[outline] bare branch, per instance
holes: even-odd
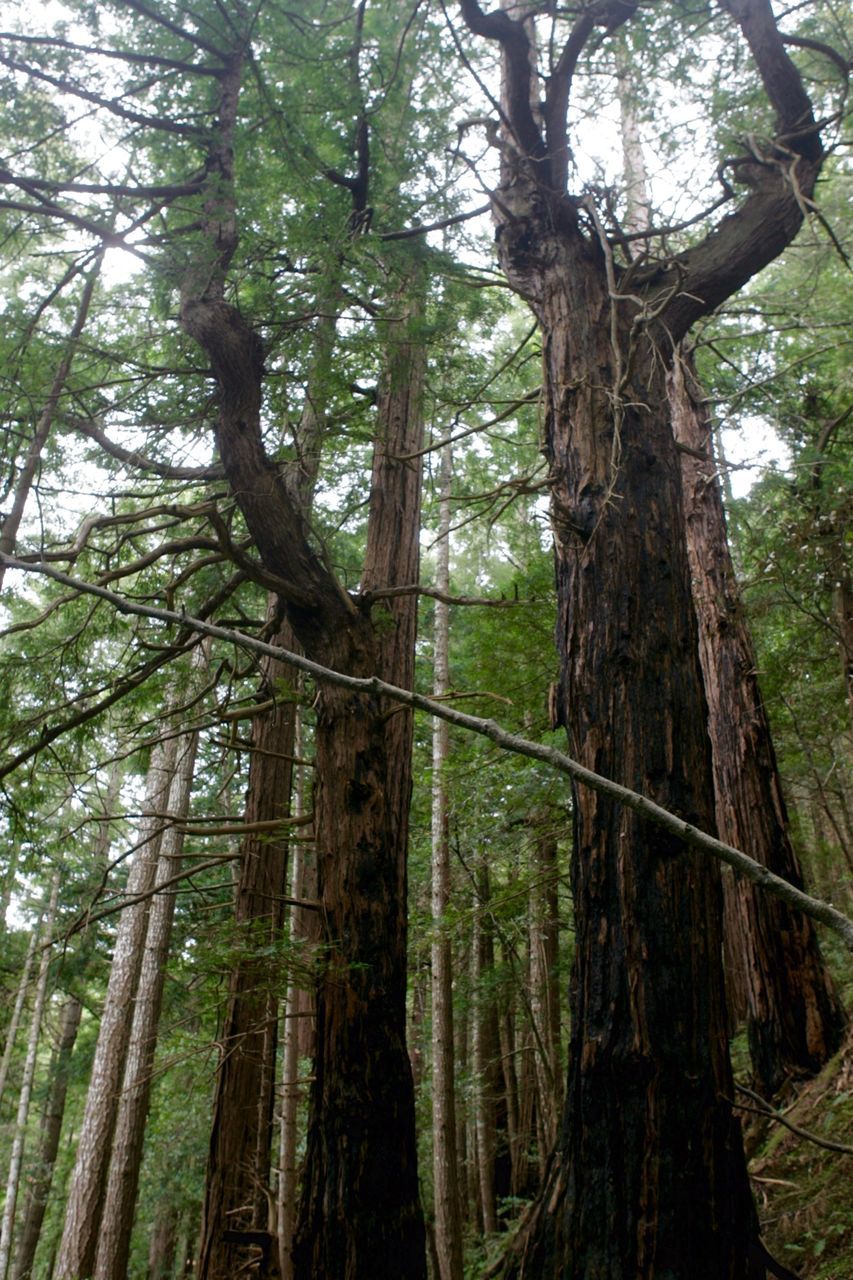
[[[221,640],[260,655],[272,657],[306,673],[313,678],[362,693],[386,697],[485,737],[504,749],[548,765],[580,785],[596,791],[674,835],[684,843],[729,865],[738,873],[839,933],[849,949],[853,952],[853,921],[828,903],[804,893],[739,850],[703,832],[651,800],[588,769],[558,749],[536,743],[506,731],[493,720],[474,717],[415,692],[394,686],[376,677],[360,678],[340,673],[293,652],[202,620],[170,611],[137,604],[103,588],[77,580],[44,565],[29,565],[12,557],[1,556],[7,567],[40,573],[70,587],[108,601],[118,612],[154,619]],[[0,778],[14,767],[14,763],[0,771]]]

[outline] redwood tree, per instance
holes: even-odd
[[[810,102],[765,0],[731,0],[728,39],[745,38],[776,119],[776,140],[738,159],[733,170],[748,194],[704,239],[676,255],[664,252],[649,233],[642,256],[625,263],[592,194],[571,191],[567,114],[574,72],[587,49],[629,21],[651,21],[638,7],[606,0],[553,27],[551,73],[537,81],[534,21],[519,6],[485,13],[475,0],[461,0],[469,31],[496,44],[502,57],[501,179],[493,200],[499,258],[510,283],[531,305],[543,331],[546,422],[557,582],[562,711],[572,753],[588,766],[643,792],[705,830],[713,827],[713,785],[681,502],[679,463],[668,413],[665,378],[676,344],[691,327],[780,252],[796,233],[819,172],[823,153]],[[721,906],[718,874],[678,844],[606,800],[575,792],[573,880],[576,932],[569,1076],[562,1130],[546,1186],[506,1270],[527,1277],[691,1276],[694,1280],[762,1276],[764,1265],[732,1095],[721,965]]]

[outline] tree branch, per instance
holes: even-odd
[[[301,655],[193,617],[132,602],[112,592],[64,574],[45,565],[32,565],[4,555],[0,559],[8,567],[42,574],[79,591],[105,599],[120,613],[151,618],[219,639],[257,654],[274,658],[314,678],[357,692],[384,696],[487,738],[506,750],[546,764],[579,784],[611,799],[672,834],[691,847],[731,866],[736,872],[786,901],[790,905],[838,932],[853,952],[853,921],[831,905],[809,895],[779,877],[741,851],[705,833],[648,798],[590,770],[561,751],[510,733],[492,720],[472,716],[422,695],[390,684],[376,677],[360,678],[339,673]],[[0,777],[11,771],[15,764],[0,770]]]

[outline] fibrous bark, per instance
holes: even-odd
[[[175,891],[166,889],[151,897],[126,1057],[94,1265],[94,1280],[123,1280],[128,1272],[131,1238],[142,1159],[145,1130],[148,1115],[164,983],[175,907]],[[199,734],[194,730],[178,741],[167,805],[171,824],[163,834],[153,888],[170,880],[180,870],[184,838],[180,825],[188,815]]]
[[[163,830],[162,814],[167,808],[177,746],[176,737],[155,745],[149,767],[140,839],[125,891],[133,904],[125,908],[120,917],[68,1197],[56,1269],[58,1280],[84,1280],[92,1274],[116,1118],[151,899],[146,896],[134,901],[137,895],[148,895],[153,887]]]
[[[802,221],[802,194],[813,190],[822,152],[808,98],[784,49],[767,0],[731,0],[727,7],[752,52],[785,142],[746,166],[750,194],[707,238],[680,255],[619,268],[593,198],[569,195],[567,111],[574,69],[596,27],[611,33],[635,16],[633,6],[604,1],[578,16],[545,84],[542,128],[531,107],[531,45],[523,20],[461,0],[469,30],[498,44],[504,64],[501,185],[494,202],[500,259],[510,283],[530,303],[544,332],[545,449],[550,471],[557,585],[562,712],[574,757],[706,829],[713,823],[713,785],[682,511],[679,463],[667,410],[664,372],[689,325],[735,291],[789,242]],[[681,845],[611,800],[575,789],[572,873],[576,932],[569,1076],[560,1141],[543,1192],[506,1267],[508,1275],[606,1280],[667,1275],[703,1280],[740,1280],[765,1273],[739,1130],[732,1113],[721,958],[721,896],[718,874]]]
[[[688,546],[713,753],[717,829],[721,840],[748,849],[757,860],[799,887],[803,885],[801,868],[792,843],[767,714],[758,681],[757,661],[728,550],[725,516],[711,443],[711,429],[688,356],[674,362],[669,381],[669,397],[675,438],[680,445]],[[777,898],[760,893],[754,885],[726,877],[726,925],[731,938],[729,952],[740,952],[739,974],[745,988],[751,1061],[763,1095],[772,1096],[789,1075],[815,1074],[840,1045],[846,1023],[843,1009],[823,960],[813,922]]]

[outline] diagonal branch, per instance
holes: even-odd
[[[828,903],[803,892],[740,851],[711,836],[642,795],[587,768],[558,749],[539,744],[505,730],[493,720],[472,716],[418,693],[398,687],[376,677],[361,678],[340,673],[300,655],[241,633],[180,613],[138,604],[98,586],[73,578],[45,565],[32,565],[8,556],[0,556],[0,561],[8,567],[42,574],[83,593],[94,595],[110,603],[120,613],[151,618],[221,640],[265,657],[272,657],[306,673],[314,679],[367,694],[384,696],[492,740],[501,748],[545,764],[571,778],[573,782],[596,791],[676,836],[684,843],[731,866],[737,872],[840,934],[848,948],[853,952],[853,921]]]

